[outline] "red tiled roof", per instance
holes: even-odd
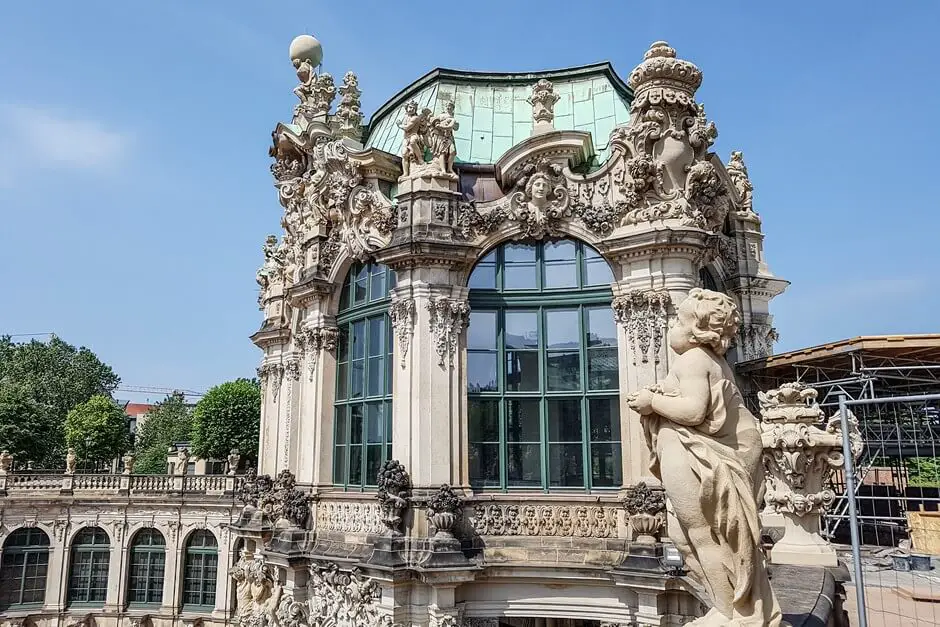
[[[149,413],[153,409],[154,405],[150,404],[140,403],[128,403],[125,408],[126,415],[131,416],[135,416]]]

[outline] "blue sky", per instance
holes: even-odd
[[[0,34],[0,333],[54,332],[71,342],[87,345],[113,366],[127,384],[203,389],[227,379],[253,374],[260,354],[247,338],[259,326],[254,275],[265,234],[277,230],[280,210],[269,173],[267,149],[274,123],[290,118],[295,77],[286,52],[292,36],[310,31],[324,43],[324,68],[339,77],[350,68],[358,73],[367,116],[395,92],[434,67],[510,71],[563,67],[608,59],[625,78],[652,41],[666,39],[706,74],[699,96],[719,128],[715,150],[726,160],[731,149],[743,149],[756,190],[755,207],[763,216],[767,259],[773,271],[793,284],[773,305],[783,351],[858,334],[937,332],[940,178],[933,170],[940,134],[935,118],[940,106],[936,40],[940,3],[801,3],[599,2],[320,2],[169,0],[142,2],[46,0],[6,4]]]

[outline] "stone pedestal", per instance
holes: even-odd
[[[853,418],[851,433],[843,435],[838,415],[825,423],[825,416],[816,402],[817,392],[798,383],[790,383],[759,395],[762,419],[763,458],[766,478],[765,508],[762,518],[763,523],[782,522],[783,535],[770,551],[771,563],[782,564],[834,567],[838,562],[835,550],[820,534],[820,516],[835,499],[835,493],[826,486],[833,470],[844,465],[842,449],[843,437],[849,437],[853,444],[852,449],[856,456],[862,451],[861,437]]]

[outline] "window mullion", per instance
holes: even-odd
[[[547,492],[549,488],[549,447],[547,443],[549,430],[548,424],[546,392],[548,388],[547,383],[548,372],[547,367],[547,344],[545,318],[545,311],[543,307],[538,307],[537,321],[539,342],[539,366],[540,370],[539,385],[540,448],[541,472],[541,485],[543,492]],[[541,245],[537,250],[541,252]]]
[[[592,488],[591,477],[590,440],[588,414],[587,392],[590,388],[588,377],[588,362],[589,352],[586,339],[586,318],[587,313],[583,305],[578,307],[579,313],[578,317],[579,333],[579,352],[581,387],[581,395],[580,402],[581,410],[582,458],[583,480],[582,487],[588,491]],[[580,245],[578,249],[580,255]]]

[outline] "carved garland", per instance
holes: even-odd
[[[638,358],[643,364],[648,362],[651,349],[654,363],[659,363],[665,328],[667,321],[668,310],[672,302],[669,292],[662,290],[632,290],[625,295],[615,298],[612,303],[615,319],[626,329],[633,351],[635,365]]]
[[[415,300],[411,298],[401,298],[399,299],[394,299],[390,305],[389,312],[390,319],[398,341],[400,354],[400,364],[403,369],[408,361],[406,360],[414,330],[416,314],[416,307]]]
[[[430,313],[430,321],[431,333],[434,338],[436,351],[439,357],[438,365],[442,368],[453,366],[455,357],[458,351],[459,336],[469,323],[469,316],[470,308],[466,301],[454,299],[447,297],[437,297],[429,300],[427,306]]]
[[[300,346],[303,358],[306,360],[309,380],[314,380],[319,354],[322,349],[332,353],[336,349],[339,335],[339,328],[331,326],[323,326],[319,327],[305,327],[298,336],[297,340]]]
[[[476,505],[470,521],[475,532],[482,536],[537,536],[610,538],[617,537],[617,514],[615,508],[591,506],[526,505]]]

